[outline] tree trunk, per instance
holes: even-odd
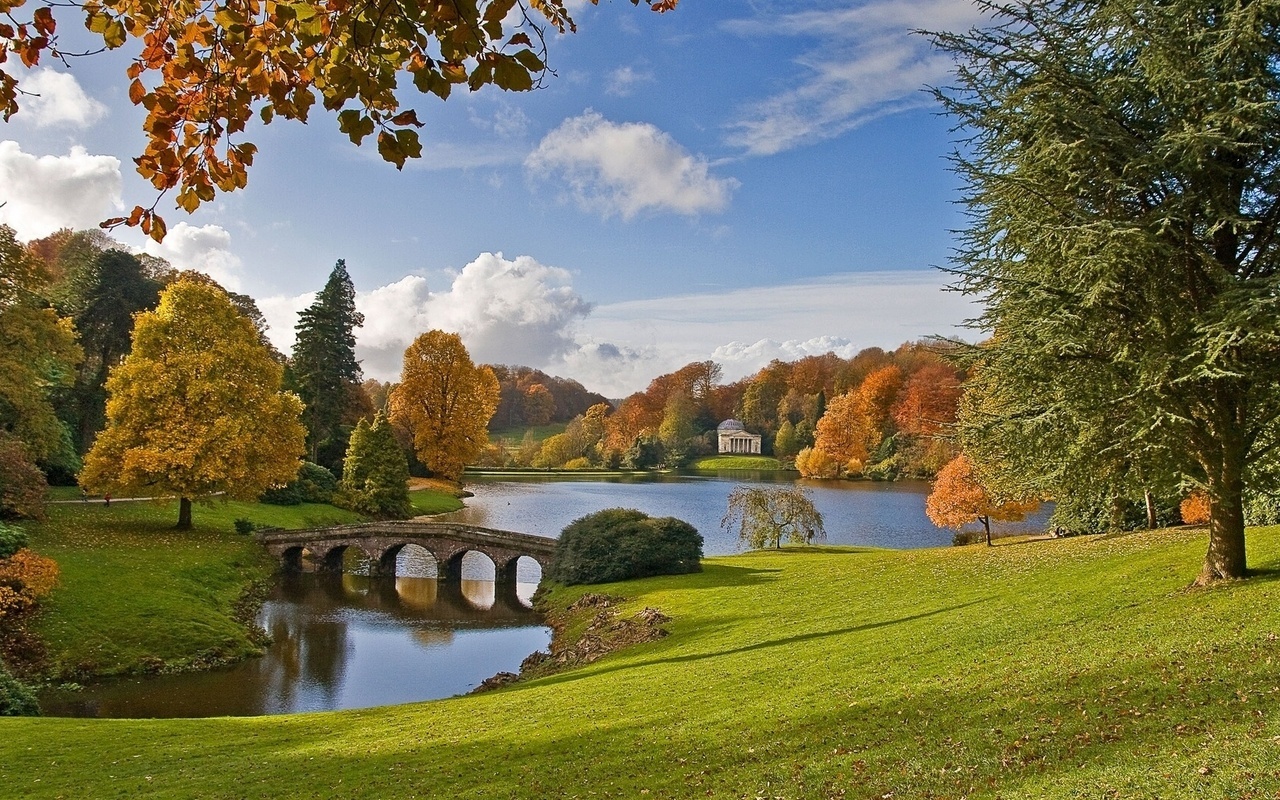
[[[186,497],[180,497],[180,505],[179,518],[175,528],[179,530],[189,530],[193,528],[192,517],[192,504],[190,499]]]
[[[1155,529],[1157,525],[1156,511],[1153,497],[1150,489],[1144,489],[1144,498],[1146,506],[1147,522],[1148,529]]]
[[[1243,502],[1243,480],[1242,476],[1243,458],[1237,460],[1228,456],[1224,458],[1219,474],[1209,474],[1208,489],[1210,504],[1209,544],[1203,568],[1196,581],[1196,585],[1206,585],[1219,580],[1244,578],[1247,574],[1245,544]]]
[[[989,547],[993,547],[990,523],[990,516],[980,516],[979,519],[982,523],[984,527],[986,540],[986,545]]]

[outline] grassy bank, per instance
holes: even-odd
[[[173,531],[178,513],[176,502],[113,502],[109,507],[96,503],[53,504],[45,522],[25,524],[33,549],[58,561],[61,571],[60,587],[45,601],[33,629],[48,645],[46,673],[54,679],[81,680],[90,676],[194,667],[241,658],[259,648],[244,625],[236,619],[236,606],[247,587],[270,576],[275,568],[255,541],[234,532],[233,520],[246,518],[258,525],[298,528],[358,521],[358,515],[325,505],[278,506],[230,502],[194,507],[195,531]]]
[[[776,471],[782,469],[781,465],[776,458],[761,456],[729,455],[719,455],[700,458],[689,465],[688,469],[705,471],[740,470],[763,471]]]
[[[1206,546],[1203,532],[1188,531],[922,551],[788,550],[712,559],[702,574],[592,588],[624,596],[624,615],[654,605],[671,616],[669,637],[618,652],[588,666],[487,694],[396,708],[272,718],[161,721],[0,720],[0,784],[14,795],[87,796],[757,797],[1202,797],[1270,796],[1280,788],[1280,580],[1280,527],[1250,532],[1250,559],[1260,576],[1209,590],[1189,589]],[[583,591],[559,589],[550,601],[565,607]]]

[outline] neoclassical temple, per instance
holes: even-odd
[[[722,454],[760,454],[762,438],[760,435],[748,433],[741,422],[730,418],[721,423],[717,428],[718,436],[718,452]]]

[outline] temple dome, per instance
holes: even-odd
[[[740,421],[733,419],[728,419],[719,424],[717,428],[717,432],[745,431],[745,425]]]

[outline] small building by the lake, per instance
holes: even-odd
[[[762,436],[747,432],[743,423],[734,419],[724,420],[717,428],[718,438],[718,453],[723,454],[761,454]]]

